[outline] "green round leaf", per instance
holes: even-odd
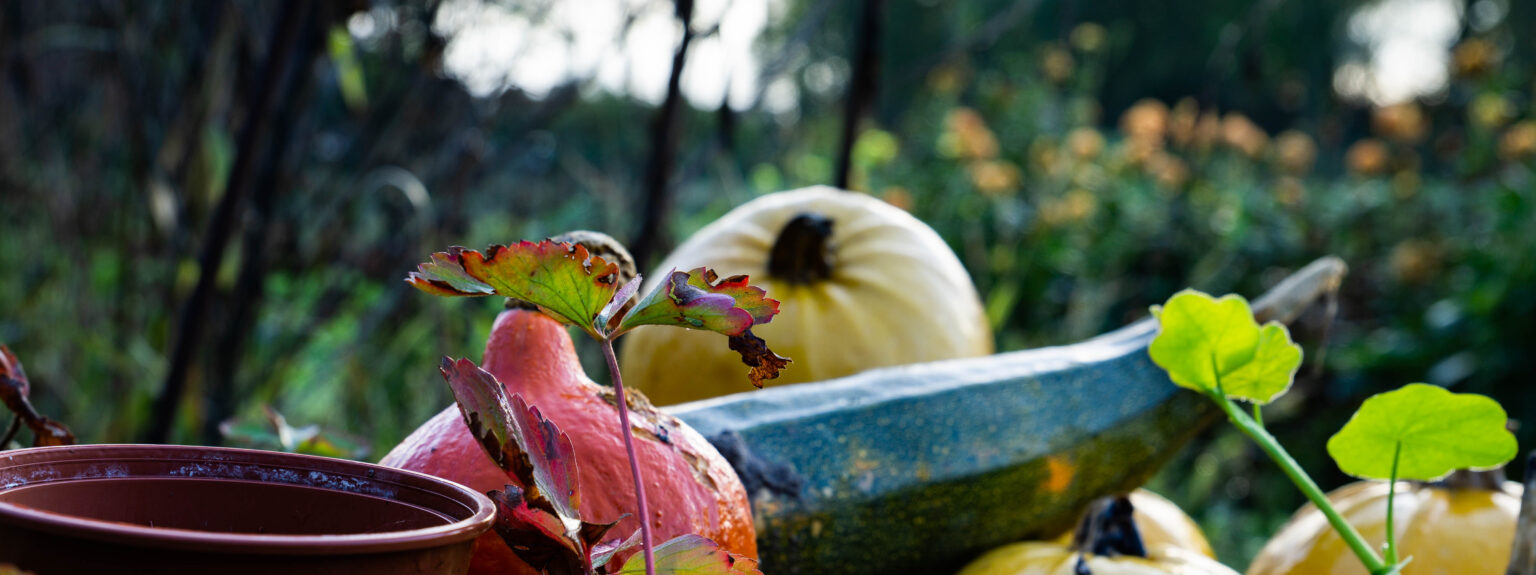
[[[1216,393],[1257,403],[1266,403],[1287,391],[1302,360],[1302,351],[1291,339],[1284,325],[1272,322],[1261,328],[1254,318],[1248,303],[1240,296],[1228,295],[1218,299],[1199,291],[1185,290],[1175,295],[1164,305],[1153,310],[1160,322],[1160,332],[1150,345],[1149,351],[1154,362],[1167,371],[1175,384],[1206,393]]]
[[[1394,456],[1399,450],[1396,478],[1427,481],[1439,479],[1458,469],[1486,469],[1503,465],[1515,457],[1518,448],[1515,438],[1506,428],[1507,414],[1497,402],[1485,396],[1473,394],[1456,394],[1437,386],[1415,383],[1367,399],[1344,427],[1327,442],[1328,452],[1345,473],[1361,478],[1391,479]]]

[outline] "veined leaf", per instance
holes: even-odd
[[[683,535],[655,547],[654,554],[656,573],[703,575],[760,574],[756,561],[726,552],[710,539],[697,535]],[[624,565],[620,573],[624,575],[642,575],[646,572],[642,554],[634,554]]]
[[[671,271],[656,288],[642,298],[625,318],[619,328],[620,333],[642,325],[664,325],[713,331],[731,336],[738,335],[758,323],[767,323],[777,311],[779,302],[766,297],[764,290],[748,285],[748,276],[740,275],[720,280],[714,271],[700,267],[689,272]]]
[[[519,394],[508,397],[501,383],[493,376],[467,359],[454,360],[445,357],[440,369],[453,392],[469,430],[496,463],[525,486],[527,498],[532,505],[558,515],[568,526],[566,531],[572,531],[579,520],[579,488],[573,447],[568,437],[552,422],[544,418],[537,408],[528,406]]]
[[[421,290],[438,295],[461,296],[479,296],[495,294],[528,302],[560,321],[579,327],[596,337],[605,329],[597,324],[597,317],[613,297],[618,287],[619,268],[617,264],[591,254],[584,246],[545,240],[537,243],[525,241],[509,246],[491,246],[486,253],[455,247],[446,252],[434,254],[431,262],[422,264],[408,276],[407,282]]]
[[[1507,414],[1494,399],[1475,394],[1457,394],[1435,385],[1415,383],[1367,399],[1339,432],[1328,440],[1327,450],[1343,472],[1360,478],[1390,479],[1396,457],[1396,478],[1427,481],[1439,479],[1458,469],[1485,469],[1500,466],[1514,458],[1518,448],[1514,436],[1506,428]]]
[[[585,573],[581,562],[583,553],[576,541],[568,535],[564,521],[546,510],[530,507],[524,491],[516,486],[508,484],[502,491],[493,491],[488,494],[498,508],[494,527],[497,533],[519,558],[541,572],[576,575]]]
[[[764,290],[748,285],[748,276],[741,275],[720,279],[714,271],[701,267],[688,272],[670,271],[660,285],[644,296],[623,319],[615,333],[621,333],[642,325],[662,325],[714,331],[729,336],[728,346],[742,356],[744,364],[750,367],[748,374],[753,386],[762,387],[763,381],[774,378],[792,361],[773,352],[762,339],[751,333],[752,326],[769,322],[778,311],[779,302],[767,297]]]
[[[1302,360],[1301,348],[1293,343],[1285,326],[1272,321],[1261,328],[1255,320],[1246,300],[1234,294],[1217,299],[1195,290],[1185,290],[1173,296],[1165,305],[1152,308],[1160,323],[1160,331],[1150,346],[1149,352],[1154,362],[1167,371],[1176,385],[1209,394],[1216,393],[1257,403],[1267,403],[1287,391]]]

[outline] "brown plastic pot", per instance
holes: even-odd
[[[0,564],[10,563],[41,575],[81,573],[234,574],[461,574],[466,571],[475,538],[491,526],[495,510],[488,498],[457,484],[426,475],[364,463],[320,457],[240,449],[149,445],[90,445],[0,451]]]

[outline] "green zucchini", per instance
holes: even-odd
[[[669,407],[669,411],[709,438],[734,465],[751,495],[763,572],[777,574],[950,573],[987,549],[1022,539],[1055,536],[1068,530],[1091,500],[1139,486],[1196,434],[1218,419],[1218,411],[1205,398],[1174,386],[1145,352],[1157,329],[1153,320],[1144,321],[1074,345],[874,370],[836,380],[767,389]],[[1324,293],[1336,288],[1346,269],[1338,258],[1324,258],[1289,277],[1253,306],[1260,318],[1290,321]]]

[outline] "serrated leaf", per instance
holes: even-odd
[[[764,381],[777,378],[780,371],[788,365],[793,360],[778,355],[768,348],[766,342],[748,330],[741,334],[729,337],[728,344],[730,349],[739,353],[742,357],[743,363],[749,366],[749,379],[755,387],[762,388]]]
[[[584,246],[546,240],[539,242],[524,241],[510,246],[491,245],[486,254],[454,246],[447,252],[433,254],[431,262],[422,264],[408,276],[407,282],[421,290],[438,295],[465,296],[501,295],[531,303],[559,321],[580,327],[594,336],[598,335],[597,317],[612,298],[618,287],[619,269],[617,264],[591,254]]]
[[[418,265],[418,272],[409,273],[407,282],[420,289],[436,295],[453,296],[473,296],[490,295],[496,292],[492,286],[468,274],[461,264],[460,256],[464,248],[454,245],[446,252],[433,253],[430,257],[432,261]]]
[[[702,575],[761,574],[756,561],[729,553],[707,538],[693,534],[676,537],[654,548],[655,573]],[[625,575],[642,574],[646,573],[643,554],[634,554],[624,565],[620,573]]]
[[[1220,392],[1228,397],[1248,400],[1257,403],[1268,403],[1288,389],[1301,362],[1301,348],[1291,341],[1288,331],[1283,325],[1272,322],[1260,329],[1245,299],[1235,295],[1228,295],[1219,299],[1194,290],[1186,290],[1174,295],[1165,305],[1152,309],[1160,324],[1160,330],[1148,349],[1152,360],[1166,371],[1176,385],[1209,394]]]
[[[488,494],[497,507],[494,530],[519,558],[542,573],[578,575],[584,573],[581,550],[578,543],[568,535],[564,521],[547,511],[530,506],[524,490],[509,484],[501,491],[492,491]]]
[[[7,346],[0,345],[0,404],[6,405],[34,435],[34,447],[48,446],[71,445],[76,442],[74,435],[66,426],[41,415],[30,403],[28,397],[31,390],[31,385],[20,362]],[[4,435],[3,427],[0,427],[0,435]],[[0,445],[0,449],[4,449],[5,445]]]
[[[618,326],[611,326],[614,320],[634,296],[642,282],[644,277],[637,273],[633,278],[618,289],[610,302],[599,313],[596,324],[605,328],[615,328]]]
[[[620,541],[616,539],[594,546],[592,553],[592,565],[594,569],[606,566],[615,555],[634,549],[642,543],[642,531],[637,528],[628,539]]]
[[[1367,399],[1339,432],[1329,439],[1326,449],[1344,473],[1363,478],[1390,479],[1395,456],[1397,456],[1397,479],[1429,481],[1439,479],[1458,469],[1487,469],[1503,465],[1515,457],[1518,448],[1515,438],[1506,428],[1507,416],[1503,408],[1493,399],[1478,394],[1457,394],[1435,385],[1415,383]]]
[[[525,495],[532,505],[556,514],[566,522],[570,531],[579,520],[579,486],[573,447],[568,437],[552,422],[544,418],[537,408],[528,406],[519,393],[508,397],[503,386],[496,378],[467,359],[453,360],[445,356],[440,369],[452,390],[470,432],[497,464],[524,485],[527,491]]]
[[[744,364],[750,367],[748,374],[753,385],[760,388],[765,380],[774,378],[792,361],[773,352],[762,339],[751,333],[753,325],[768,323],[778,311],[779,302],[767,297],[765,290],[749,285],[747,276],[741,275],[720,279],[714,271],[701,267],[688,272],[670,271],[660,285],[644,296],[624,318],[615,333],[621,333],[642,325],[661,325],[713,331],[729,336],[728,346],[742,356]]]
[[[622,332],[644,325],[664,325],[713,331],[727,335],[737,335],[754,325],[755,317],[746,307],[761,309],[765,304],[762,289],[746,286],[746,276],[735,276],[716,283],[717,277],[713,271],[701,267],[686,273],[674,270],[665,275],[661,283],[643,297],[623,320],[618,331]],[[756,303],[750,300],[754,294],[747,290],[756,290]],[[767,300],[775,310],[778,302]],[[742,305],[738,305],[737,296],[743,297]]]
[[[564,518],[579,520],[580,492],[576,468],[574,448],[568,436],[551,421],[545,418],[537,407],[527,405],[520,394],[514,394],[511,398],[511,406],[517,432],[520,437],[519,443],[528,452],[533,464],[535,484],[542,495],[549,499],[558,514]]]

